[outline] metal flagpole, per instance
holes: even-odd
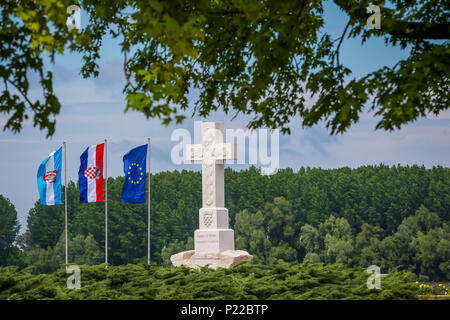
[[[148,138],[148,144],[147,157],[148,177],[148,264],[150,264],[150,220],[150,138]]]
[[[64,186],[65,184],[65,263],[67,266],[68,262],[68,224],[67,205],[67,163],[66,158],[67,160],[66,153],[66,143],[64,140],[63,144],[64,154],[64,166],[65,174],[64,172],[65,181]]]
[[[104,165],[105,186],[105,258],[106,268],[108,265],[108,224],[107,203],[107,154],[107,141],[105,138],[104,143],[104,156],[105,154],[104,160],[105,158]]]

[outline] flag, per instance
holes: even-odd
[[[37,183],[40,196],[40,201],[41,205],[55,205],[62,204],[61,176],[62,168],[62,147],[50,154],[40,165],[38,169],[37,178]]]
[[[142,145],[131,150],[123,156],[125,179],[124,184],[122,192],[121,201],[127,203],[145,203],[146,179],[146,171],[147,145]]]
[[[80,198],[81,203],[104,201],[103,192],[103,171],[104,143],[90,146],[80,155],[80,168],[78,174],[79,178]]]

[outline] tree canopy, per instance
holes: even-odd
[[[152,118],[157,117],[166,125],[174,121],[181,123],[188,112],[205,118],[215,110],[221,110],[234,115],[243,114],[252,116],[249,127],[280,128],[285,134],[289,132],[288,124],[295,117],[301,117],[301,125],[307,127],[324,121],[332,134],[342,133],[359,120],[361,113],[369,110],[379,120],[376,129],[393,130],[430,113],[437,114],[449,108],[450,83],[448,73],[450,60],[448,12],[449,4],[445,1],[390,1],[388,6],[380,1],[381,29],[369,29],[366,25],[371,0],[333,1],[348,17],[341,36],[334,40],[324,29],[324,0],[233,0],[107,1],[79,0],[78,4],[90,19],[81,30],[68,30],[66,8],[73,4],[73,0],[41,0],[27,1],[5,0],[1,3],[0,38],[3,44],[0,50],[0,77],[3,88],[0,97],[0,112],[9,114],[4,129],[19,132],[25,119],[32,118],[34,125],[52,135],[55,129],[55,116],[59,114],[61,105],[53,90],[53,76],[45,62],[48,56],[52,63],[56,55],[71,52],[81,53],[84,63],[80,71],[83,77],[96,77],[99,72],[100,47],[107,36],[120,39],[124,60],[124,76],[127,81],[123,90],[127,100],[126,110],[137,110]],[[385,66],[356,79],[349,67],[342,64],[338,54],[345,37],[359,38],[362,43],[373,37],[383,38],[387,44],[409,51],[409,56],[392,66]],[[42,98],[34,100],[30,97],[30,71],[39,74]],[[190,101],[196,89],[199,94]],[[306,103],[312,98],[312,106]]]
[[[14,245],[18,235],[20,226],[17,217],[17,213],[15,208],[13,204],[6,198],[0,195],[0,266],[4,266],[13,261],[17,252],[17,250]]]

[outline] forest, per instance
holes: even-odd
[[[391,273],[397,270],[411,272],[421,281],[450,280],[450,169],[439,166],[428,169],[422,166],[394,166],[378,165],[355,168],[323,169],[318,168],[282,169],[273,175],[263,175],[254,167],[241,171],[225,170],[225,198],[230,217],[230,225],[235,231],[236,249],[246,250],[254,256],[253,264],[274,266],[283,261],[289,263],[305,262],[364,269],[373,264],[380,266],[382,273]],[[170,255],[193,248],[193,234],[198,225],[198,211],[201,206],[201,173],[190,171],[157,172],[151,176],[151,262],[159,266],[170,266]],[[26,232],[19,234],[19,224],[14,206],[7,198],[0,196],[0,266],[13,266],[34,274],[59,272],[64,263],[64,206],[41,206],[38,200],[28,214]],[[112,266],[145,263],[147,250],[147,204],[121,204],[120,198],[124,177],[108,178],[108,259]],[[104,231],[105,215],[103,203],[80,204],[77,183],[69,182],[68,188],[69,264],[96,265],[104,262]]]

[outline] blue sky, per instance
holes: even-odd
[[[123,59],[117,41],[107,39],[101,52],[100,75],[98,79],[83,79],[79,74],[81,63],[80,55],[68,54],[57,58],[53,69],[55,90],[62,104],[61,114],[57,117],[56,134],[48,140],[44,134],[27,122],[20,134],[0,132],[0,193],[10,199],[17,209],[22,232],[25,231],[27,213],[38,198],[36,175],[38,165],[51,152],[67,140],[68,179],[76,181],[79,164],[79,157],[86,147],[108,139],[108,176],[122,176],[122,157],[130,148],[146,142],[147,136],[152,139],[151,172],[182,169],[199,170],[200,165],[173,165],[170,157],[171,149],[178,143],[170,140],[171,133],[177,128],[187,128],[193,136],[194,121],[204,119],[188,119],[182,126],[163,127],[157,119],[147,120],[142,114],[131,112],[124,114],[125,100],[122,94],[124,79],[122,68]],[[308,129],[300,129],[299,119],[292,119],[292,134],[288,136],[280,135],[280,167],[298,168],[304,166],[328,168],[351,167],[380,164],[424,165],[429,168],[435,165],[450,166],[450,111],[417,121],[393,133],[374,130],[376,122],[369,114],[363,115],[360,122],[343,135],[331,136],[322,124]],[[408,54],[398,49],[386,47],[383,40],[371,40],[363,45],[356,39],[346,39],[341,48],[341,62],[353,69],[355,77],[385,65],[391,66]],[[347,17],[330,2],[326,7],[326,30],[336,37],[344,30]],[[231,122],[232,115],[228,116],[221,113],[216,113],[205,120],[212,121],[223,121],[226,128],[245,128],[248,118],[239,117]],[[6,116],[1,114],[0,125],[5,124]],[[40,92],[36,86],[31,92]],[[233,165],[237,170],[244,166]],[[82,22],[87,20],[82,15]]]

